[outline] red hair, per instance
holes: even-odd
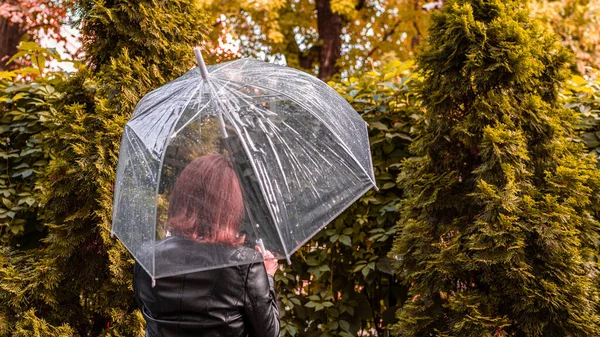
[[[231,163],[224,155],[216,154],[209,154],[195,159],[187,165],[178,178],[170,198],[168,213],[168,227],[172,234],[200,242],[221,243],[236,246],[242,244],[244,237],[239,235],[239,229],[244,216],[244,205],[241,187]]]

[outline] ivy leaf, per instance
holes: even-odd
[[[339,323],[340,326],[343,330],[348,331],[350,330],[350,325],[347,321],[343,320],[340,320]]]
[[[347,246],[351,246],[352,242],[351,238],[349,236],[345,235],[341,235],[339,238],[339,241],[343,244]]]
[[[354,234],[352,233],[354,232],[352,228],[347,228],[343,230],[343,234],[348,235]]]
[[[22,177],[25,178],[29,176],[33,173],[33,170],[32,169],[28,169],[24,171],[21,174]]]
[[[365,278],[366,278],[369,273],[369,269],[368,266],[365,266],[361,271],[361,272]]]
[[[321,265],[323,266],[319,266],[318,270],[324,272],[330,271],[330,267],[327,265]]]
[[[310,302],[307,302],[304,306],[308,308],[313,308],[317,306],[318,304],[319,303],[312,301],[308,301]]]
[[[330,322],[329,326],[329,330],[332,331],[337,330],[339,326],[339,323],[337,321],[333,321],[331,322]]]
[[[21,169],[23,168],[27,168],[30,166],[26,163],[22,163],[18,165],[13,168],[15,170]]]
[[[353,272],[358,272],[362,270],[366,265],[367,264],[360,264],[358,265],[354,268]]]
[[[31,206],[36,202],[35,198],[30,197],[25,199],[25,203],[26,203],[30,206]]]
[[[391,188],[396,186],[396,184],[392,182],[388,182],[384,184],[381,188],[383,190]]]
[[[588,148],[595,148],[599,146],[600,146],[600,141],[594,132],[587,132],[581,136],[585,143]]]
[[[36,64],[42,73],[44,71],[45,67],[46,60],[44,56],[42,55],[38,55]]]
[[[376,129],[385,131],[389,131],[389,128],[387,126],[380,122],[373,122],[369,124],[371,127]]]

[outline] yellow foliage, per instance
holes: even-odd
[[[284,0],[242,0],[238,1],[220,0],[198,0],[213,17],[213,30],[210,37],[206,42],[206,48],[210,50],[207,56],[207,63],[221,62],[242,56],[249,57],[264,57],[265,53],[287,61],[287,65],[293,67],[301,67],[300,60],[311,62],[302,66],[304,70],[315,71],[319,59],[314,57],[316,49],[322,42],[317,23],[316,1],[307,0],[288,1]],[[395,59],[406,60],[412,57],[427,34],[427,27],[430,13],[421,9],[420,0],[406,0],[362,1],[359,7],[359,0],[330,0],[330,7],[332,12],[342,17],[342,47],[344,51],[337,62],[341,70],[349,75],[362,72],[373,67],[379,67]],[[239,41],[239,53],[227,53],[222,51],[222,36],[228,36],[233,41]]]
[[[283,34],[282,33],[278,31],[273,29],[269,29],[267,36],[269,39],[270,40],[275,43],[281,43],[283,42],[285,38]]]
[[[355,0],[331,0],[330,4],[332,12],[339,14],[348,18],[355,18],[358,13],[356,10],[356,4]]]
[[[15,332],[13,336],[23,337],[27,336],[28,337],[32,336],[39,337],[47,336],[66,337],[76,336],[73,329],[67,325],[58,326],[53,326],[49,324],[43,319],[36,316],[34,309],[31,309],[24,313],[23,320],[18,323]]]

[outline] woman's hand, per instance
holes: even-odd
[[[271,252],[267,250],[264,253],[259,246],[256,246],[256,250],[260,252],[263,256],[265,266],[266,270],[269,275],[274,276],[274,275],[278,268],[278,264],[277,260]]]

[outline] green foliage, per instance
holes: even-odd
[[[6,244],[12,236],[27,234],[35,237],[39,234],[40,224],[36,221],[36,212],[39,205],[39,188],[36,178],[39,173],[43,171],[48,161],[48,151],[41,133],[46,129],[51,118],[56,112],[53,105],[61,96],[54,88],[64,80],[64,75],[60,73],[45,72],[46,59],[56,56],[48,50],[42,48],[33,43],[22,43],[17,54],[11,58],[10,62],[23,58],[30,60],[34,66],[0,73],[0,110],[2,116],[0,120],[0,196],[0,241]],[[28,239],[20,239],[20,245],[27,245]]]
[[[593,157],[584,155],[584,146],[577,141],[574,126],[578,119],[575,111],[564,108],[558,98],[560,88],[567,76],[566,69],[571,56],[538,21],[534,21],[521,2],[507,0],[448,0],[441,12],[433,16],[429,43],[417,59],[424,78],[419,91],[426,112],[423,118],[423,129],[410,149],[418,156],[404,161],[399,182],[407,194],[402,205],[398,231],[390,257],[397,260],[396,269],[402,284],[409,287],[409,301],[398,311],[394,334],[401,336],[595,336],[600,335],[600,318],[597,312],[598,296],[595,259],[599,227],[592,215],[599,203],[600,179]]]
[[[201,9],[196,1],[181,0],[171,1],[128,1],[122,0],[109,2],[94,0],[79,0],[76,9],[79,21],[82,25],[80,38],[88,59],[96,71],[104,65],[110,63],[126,50],[130,58],[143,60],[146,71],[154,76],[162,76],[170,71],[180,73],[190,65],[193,59],[193,54],[189,50],[203,41],[202,37],[207,31],[207,20],[206,13]]]
[[[63,94],[56,104],[51,127],[42,131],[50,159],[44,170],[37,175],[35,184],[43,191],[39,216],[47,233],[35,248],[27,250],[11,245],[4,246],[0,251],[0,314],[5,318],[4,330],[22,335],[127,336],[141,336],[145,325],[141,314],[136,308],[131,287],[133,260],[122,245],[110,236],[112,205],[112,189],[123,127],[140,98],[149,91],[182,74],[194,64],[192,47],[200,41],[206,28],[205,17],[191,0],[183,0],[163,2],[122,0],[109,2],[81,1],[78,8],[83,24],[82,34],[87,55],[93,69],[83,69],[57,89]]]
[[[346,97],[368,122],[375,174],[380,191],[370,191],[323,230],[292,257],[292,264],[275,275],[283,304],[282,336],[356,336],[359,331],[363,336],[382,335],[387,325],[394,320],[394,312],[404,301],[406,291],[395,282],[390,263],[387,256],[396,227],[401,191],[395,183],[399,170],[399,162],[408,155],[408,146],[411,141],[410,131],[419,107],[409,86],[416,78],[411,72],[411,63],[402,63],[395,61],[378,72],[370,72],[361,78],[351,78],[338,83],[330,83],[339,93]]]
[[[573,109],[581,115],[581,120],[578,125],[578,129],[581,138],[589,150],[593,153],[597,160],[600,159],[600,71],[591,71],[591,75],[583,77],[576,75],[569,81],[567,89],[563,91],[563,97],[566,103],[566,107]]]

